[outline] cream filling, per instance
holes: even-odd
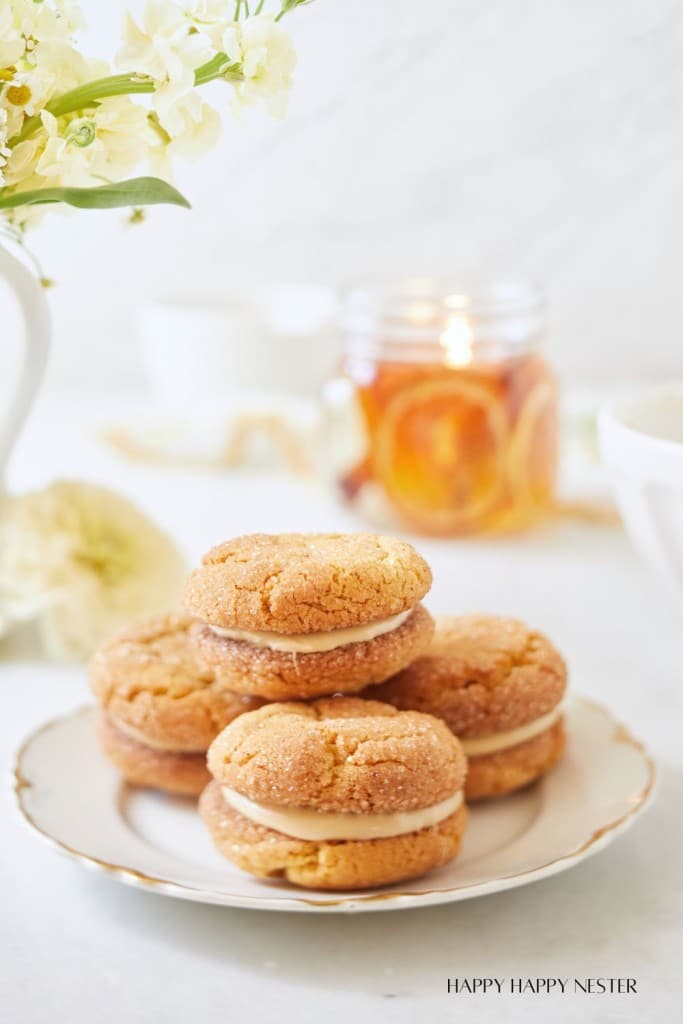
[[[258,824],[294,838],[318,842],[334,840],[367,840],[393,837],[418,831],[435,825],[452,815],[462,804],[462,790],[440,803],[419,810],[376,814],[348,813],[322,813],[308,808],[283,808],[256,802],[227,787],[222,787],[222,794],[227,803],[245,817]]]
[[[549,728],[560,718],[562,707],[558,706],[549,713],[533,721],[515,729],[479,738],[462,738],[460,742],[467,756],[471,757],[489,754],[517,745],[533,738]]]
[[[307,634],[281,634],[273,632],[232,629],[209,625],[210,630],[218,636],[239,641],[244,641],[254,646],[287,653],[314,653],[330,651],[349,644],[368,641],[395,630],[407,620],[412,613],[412,608],[387,619],[363,625],[324,632],[318,632]]]
[[[158,741],[150,739],[144,732],[122,721],[117,717],[110,715],[111,720],[119,731],[136,741],[154,750],[166,753],[204,753],[204,750],[192,751],[179,750],[176,746],[164,744]]]

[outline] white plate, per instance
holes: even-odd
[[[412,882],[368,892],[334,893],[298,889],[280,881],[257,880],[226,861],[214,849],[192,801],[127,787],[98,750],[92,727],[92,708],[81,708],[69,716],[46,723],[26,740],[16,759],[16,791],[19,808],[28,824],[51,845],[86,865],[133,886],[184,899],[229,906],[288,911],[363,911],[396,909],[458,901],[526,884],[566,869],[604,848],[633,822],[653,796],[655,767],[641,744],[600,705],[574,697],[568,705],[569,749],[564,761],[544,780],[511,797],[473,806],[461,854],[452,864]]]

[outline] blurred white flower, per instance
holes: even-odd
[[[234,23],[227,27],[222,38],[223,49],[231,60],[240,64],[243,79],[235,84],[235,90],[239,103],[246,104],[263,101],[274,115],[279,116],[284,113],[296,63],[296,54],[289,36],[274,19],[271,14],[251,17],[242,22]]]
[[[20,620],[36,622],[47,654],[54,657],[86,658],[101,642],[135,617],[171,610],[178,603],[186,567],[173,542],[130,502],[104,487],[75,482],[57,482],[45,490],[4,500],[0,522],[0,635]]]

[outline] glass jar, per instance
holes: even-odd
[[[555,377],[541,353],[544,331],[544,305],[537,288],[523,282],[500,282],[459,291],[431,279],[412,279],[395,287],[353,291],[348,294],[343,317],[344,341],[340,377],[329,383],[326,392],[336,466],[336,479],[344,499],[377,525],[402,525],[425,534],[452,535],[519,529],[547,514],[553,500],[557,455],[557,389]]]

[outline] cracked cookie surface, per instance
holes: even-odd
[[[388,618],[413,607],[430,589],[432,578],[428,565],[410,544],[395,538],[365,533],[350,534],[258,534],[239,537],[219,545],[204,555],[201,567],[190,573],[185,590],[185,605],[191,614],[209,624],[225,628],[268,631],[286,634],[320,632],[366,624]]]
[[[90,661],[90,687],[112,720],[137,732],[152,745],[180,752],[205,752],[216,735],[238,715],[261,706],[259,698],[233,693],[217,682],[214,673],[198,660],[193,634],[199,625],[187,616],[166,615],[133,625],[103,645]]]
[[[466,772],[466,759],[459,743],[444,724],[431,716],[413,712],[400,712],[390,705],[346,697],[316,700],[308,704],[269,704],[236,720],[219,735],[209,748],[208,763],[210,772],[221,786],[226,786],[255,801],[286,807],[309,808],[320,812],[383,813],[421,809],[447,799],[462,787]]]
[[[409,666],[380,686],[373,686],[362,693],[364,697],[388,702],[400,708],[422,711],[442,718],[459,738],[478,738],[517,728],[531,722],[552,711],[561,701],[566,688],[567,672],[563,658],[547,638],[517,619],[488,615],[438,616],[434,635],[429,650]]]
[[[229,806],[223,798],[218,782],[213,782],[204,790],[199,803],[199,813],[207,826],[219,852],[243,869],[259,877],[282,878],[295,885],[322,890],[351,890],[390,884],[421,875],[451,861],[458,854],[467,820],[467,810],[463,805],[452,815],[436,825],[419,831],[389,838],[353,841],[308,841],[292,838],[251,821]]]
[[[255,695],[272,700],[306,699],[337,692],[352,693],[389,677],[426,651],[432,637],[434,626],[431,616],[419,603],[409,618],[396,629],[367,641],[353,643],[328,651],[300,654],[277,651],[218,636],[205,626],[195,631],[198,659],[223,687],[238,693]]]

